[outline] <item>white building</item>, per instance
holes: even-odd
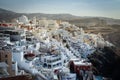
[[[53,70],[62,68],[63,65],[61,55],[46,55],[41,57],[41,61],[43,65],[43,67],[49,69],[53,69]]]
[[[22,16],[18,18],[19,23],[24,24],[28,24],[29,22],[28,17],[24,15],[22,15]]]

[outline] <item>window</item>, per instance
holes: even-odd
[[[63,43],[66,43],[66,40],[63,40]]]
[[[64,63],[66,63],[66,60],[64,60]]]
[[[25,36],[21,36],[21,39],[25,39]]]
[[[36,44],[34,44],[34,49],[36,46]]]
[[[8,62],[9,61],[5,60],[6,64],[8,64]]]
[[[53,62],[51,60],[47,60],[48,64],[49,63]]]
[[[52,36],[52,38],[55,38],[55,36]]]
[[[53,67],[56,67],[56,64],[54,64]]]
[[[0,61],[1,59],[1,53],[0,55]]]
[[[44,62],[46,62],[46,59],[44,59]]]
[[[51,68],[51,65],[48,65],[48,68]]]
[[[5,58],[7,58],[7,55],[5,55]]]
[[[47,67],[47,64],[45,63],[44,62],[43,67]]]

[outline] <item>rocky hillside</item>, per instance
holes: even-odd
[[[103,75],[101,76],[112,78],[109,80],[113,79],[111,80],[119,80],[120,79],[119,75],[120,77],[119,71],[120,73],[120,67],[119,69],[120,65],[120,56],[116,53],[118,49],[117,49],[114,47],[105,47],[101,50],[95,50],[97,51],[92,54],[88,56],[88,58],[93,65],[93,69],[95,74]]]

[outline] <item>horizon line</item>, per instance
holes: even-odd
[[[25,14],[44,14],[55,15],[64,14],[62,15],[67,14],[73,16],[79,17],[83,17],[96,18],[104,18],[115,19],[120,20],[120,18],[117,18],[105,16],[83,16],[77,15],[70,13],[64,13],[66,12],[60,13],[52,13],[40,12],[18,12],[13,10],[2,8],[0,6],[0,10],[1,9],[9,11],[16,13]]]

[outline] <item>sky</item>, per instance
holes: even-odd
[[[0,8],[6,9],[9,10],[16,12],[23,13],[42,13],[53,14],[66,13],[78,16],[88,16],[103,17],[107,17],[120,19],[120,0],[0,0]]]

